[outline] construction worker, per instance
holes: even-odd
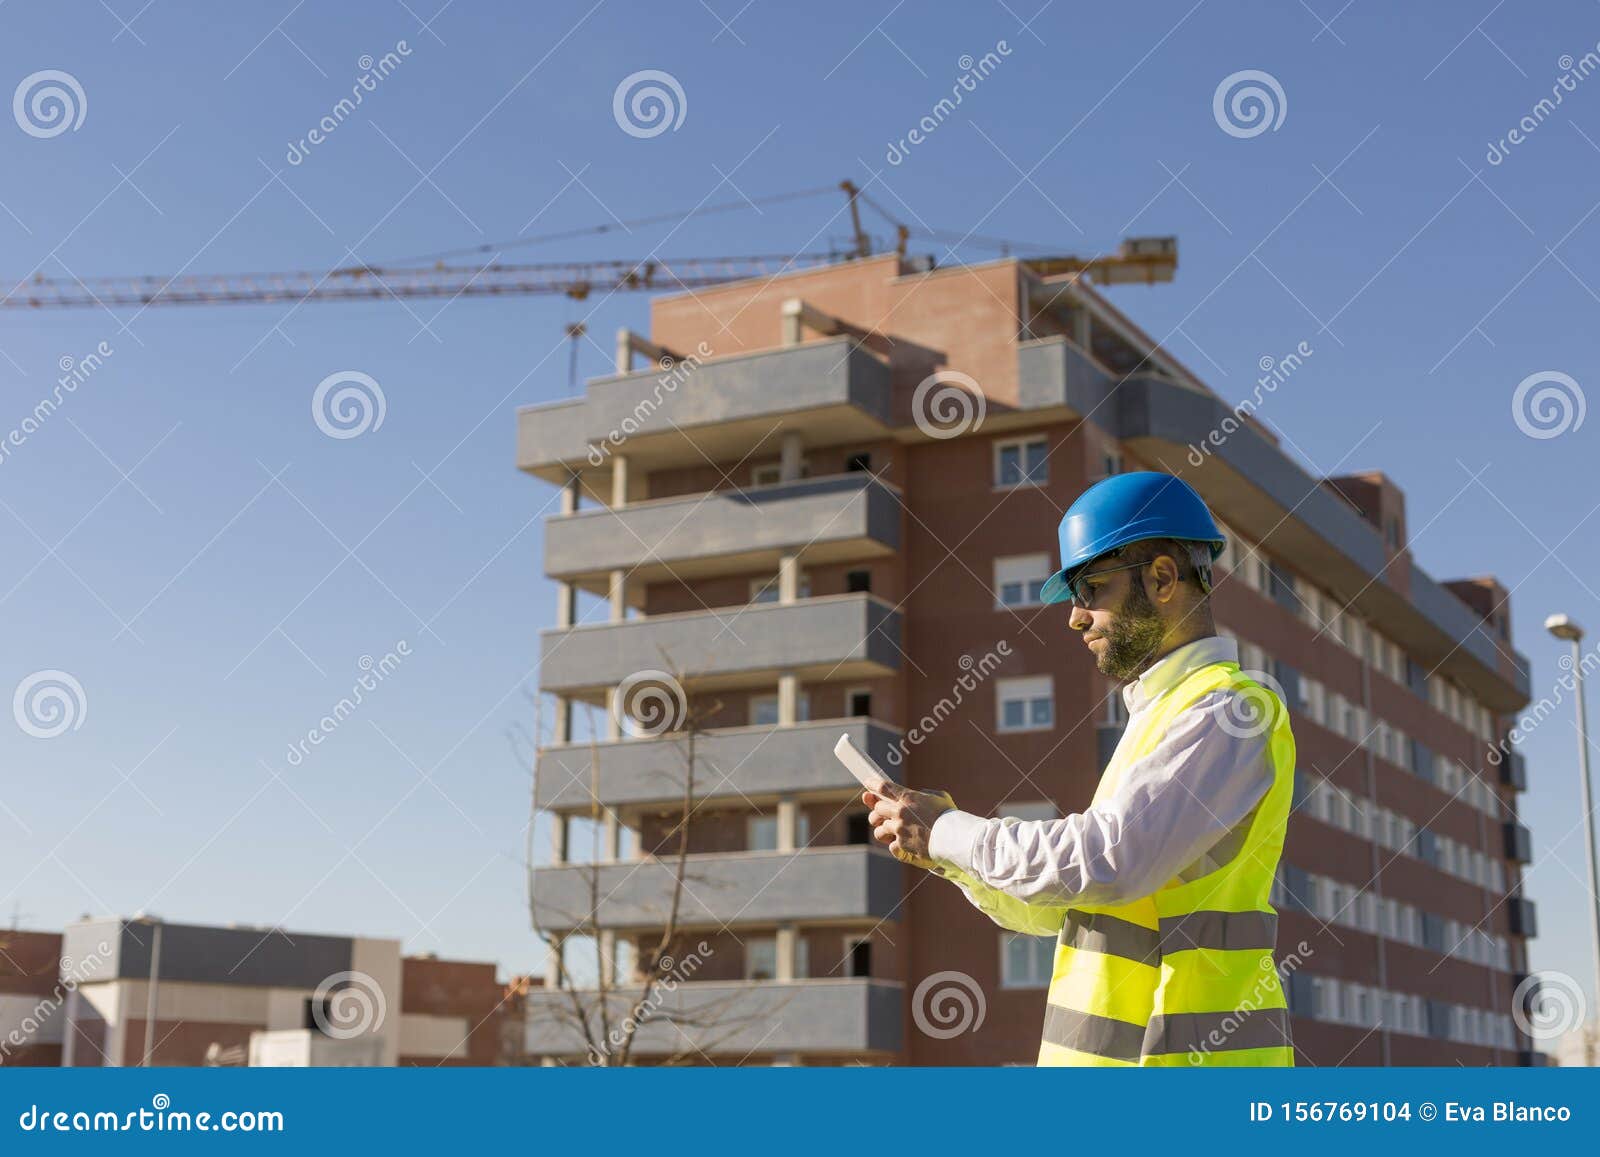
[[[1043,587],[1042,602],[1071,604],[1068,622],[1091,652],[1101,673],[1121,683],[1129,721],[1087,810],[1051,822],[985,818],[958,810],[949,795],[893,786],[865,794],[875,838],[901,859],[950,879],[996,924],[1020,934],[1057,936],[1039,1065],[1174,1065],[1285,1066],[1293,1064],[1286,1003],[1273,958],[1277,917],[1269,901],[1291,804],[1295,750],[1285,706],[1277,695],[1239,670],[1237,643],[1217,635],[1209,605],[1212,564],[1225,542],[1202,498],[1181,479],[1160,472],[1115,475],[1089,488],[1070,507],[1059,526],[1061,568]]]

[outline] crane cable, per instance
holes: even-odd
[[[390,267],[413,263],[439,262],[459,257],[498,252],[507,249],[623,230],[747,208],[754,208],[824,195],[837,195],[837,186],[831,186],[728,202],[686,210],[659,213],[626,221],[616,221],[533,236],[486,243],[393,260],[382,264]]]

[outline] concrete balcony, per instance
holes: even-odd
[[[756,726],[722,729],[701,734],[696,741],[693,789],[696,801],[736,798],[762,804],[774,801],[779,795],[854,791],[858,784],[831,753],[840,733],[849,733],[856,746],[892,772],[888,754],[902,732],[861,717],[810,721],[789,726]],[[686,752],[681,737],[668,736],[543,748],[538,756],[537,805],[541,810],[580,811],[591,806],[591,786],[598,802],[609,808],[680,801],[684,793]]]
[[[834,338],[750,354],[704,360],[686,359],[671,369],[592,380],[583,398],[519,409],[517,466],[559,485],[570,472],[608,468],[612,453],[624,453],[644,470],[743,455],[778,425],[802,434],[810,445],[880,438],[889,426],[890,378],[887,365],[846,338]]]
[[[657,1059],[682,1055],[687,1063],[710,1063],[712,1058],[742,1059],[750,1054],[891,1054],[903,1051],[903,987],[895,982],[860,979],[821,979],[790,982],[686,982],[661,995],[661,1004],[643,1024],[634,1039],[633,1054]],[[591,1047],[577,1023],[570,991],[533,989],[526,996],[526,1045],[535,1056],[582,1057]],[[638,989],[611,993],[612,1024],[619,1024],[630,1010]],[[576,994],[591,1023],[599,1024],[599,993],[580,991]]]
[[[803,547],[807,566],[890,555],[900,547],[900,503],[896,489],[863,471],[826,477],[661,499],[552,517],[545,523],[545,571],[550,577],[572,582],[603,595],[608,570],[627,569],[632,583],[643,584],[671,575],[686,579],[730,569],[776,569],[782,551]]]
[[[900,665],[900,616],[889,604],[869,594],[848,594],[782,603],[765,603],[542,631],[540,683],[546,691],[567,694],[613,687],[642,670],[675,670],[697,685],[710,689],[771,683],[777,671],[794,671],[803,682],[881,677],[896,672]]]
[[[679,905],[679,926],[686,928],[888,918],[902,898],[902,866],[884,850],[865,845],[839,845],[784,852],[734,852],[687,856]],[[535,921],[542,928],[558,932],[569,931],[590,920],[610,929],[647,929],[663,927],[669,916],[678,866],[671,856],[594,865],[572,864],[536,869],[533,884]]]

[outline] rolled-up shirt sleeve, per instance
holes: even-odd
[[[1213,849],[1233,828],[1246,821],[1271,786],[1273,776],[1267,733],[1255,734],[1236,723],[1242,713],[1228,705],[1237,692],[1225,689],[1204,696],[1174,720],[1156,748],[1127,767],[1113,795],[1083,812],[1052,821],[988,819],[960,811],[948,811],[933,824],[929,857],[1026,904],[1124,904],[1149,895]]]

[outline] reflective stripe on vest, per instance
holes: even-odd
[[[1291,1046],[1287,1009],[1269,1008],[1219,1013],[1173,1014],[1153,1017],[1147,1026],[1051,1005],[1047,1010],[1043,1038],[1048,1044],[1130,1064],[1137,1064],[1143,1055],[1217,1052]]]
[[[1150,1065],[1155,1064],[1292,1065],[1293,1057],[1286,1001],[1273,959],[1278,919],[1268,900],[1287,825],[1293,787],[1294,745],[1286,711],[1277,697],[1241,673],[1236,663],[1223,661],[1193,670],[1157,700],[1122,740],[1095,793],[1096,803],[1110,798],[1129,766],[1152,751],[1180,713],[1218,689],[1239,691],[1261,706],[1273,782],[1249,818],[1212,852],[1224,861],[1202,875],[1177,876],[1151,895],[1125,904],[1075,907],[1067,910],[1058,940],[1039,1059],[1040,1064]]]
[[[1099,911],[1093,912],[1074,909],[1068,912],[1059,942],[1070,947],[1106,954],[1153,966],[1158,965],[1161,957],[1185,950],[1208,949],[1223,951],[1271,950],[1276,943],[1277,914],[1259,911],[1229,912],[1204,910],[1160,919],[1156,930]]]

